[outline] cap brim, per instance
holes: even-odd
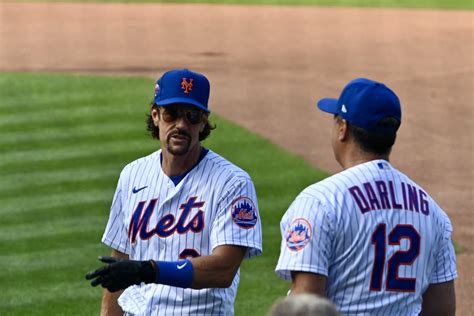
[[[338,108],[337,103],[338,105],[338,101],[337,99],[329,98],[323,98],[317,102],[317,105],[319,109],[325,112],[333,114],[338,114]]]
[[[208,113],[210,112],[205,106],[198,102],[192,99],[188,98],[170,98],[168,99],[157,102],[154,103],[158,105],[159,106],[166,106],[174,104],[186,104],[194,106]]]

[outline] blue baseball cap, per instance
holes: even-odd
[[[380,133],[384,134],[396,132],[401,122],[401,108],[399,99],[394,92],[382,83],[364,78],[359,78],[349,82],[345,87],[340,95],[339,99],[325,98],[318,101],[317,105],[322,111],[338,115],[353,125],[361,128],[369,132]],[[390,117],[396,119],[399,123],[396,127],[392,126],[384,126],[380,124],[381,120]]]
[[[155,87],[154,103],[159,106],[165,106],[175,104],[187,104],[195,106],[206,112],[210,112],[208,109],[208,102],[210,91],[210,84],[208,79],[202,74],[185,69],[175,69],[164,73],[157,81]]]

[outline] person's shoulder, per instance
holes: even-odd
[[[348,181],[346,180],[350,178],[350,173],[345,170],[330,176],[315,183],[310,185],[303,190],[300,195],[304,197],[305,196],[319,197],[326,198],[330,195],[334,194],[335,192],[340,191],[340,189],[349,185]]]
[[[431,195],[426,189],[407,174],[392,166],[391,166],[394,172],[396,172],[396,175],[400,181],[414,188],[419,192],[422,191],[425,196],[424,197],[424,198],[429,200],[429,202],[436,206],[436,208],[442,209],[441,208],[437,203],[433,197]]]
[[[351,187],[368,181],[372,181],[377,178],[381,170],[388,171],[393,171],[400,172],[392,167],[388,161],[382,160],[371,160],[351,167],[341,171],[315,184],[319,187],[334,192],[335,189],[341,190],[342,189],[346,189]]]
[[[205,157],[206,163],[206,167],[214,173],[216,174],[219,173],[220,177],[235,178],[250,179],[250,175],[243,169],[217,153],[209,149]]]
[[[127,173],[129,173],[138,170],[143,170],[147,169],[147,165],[152,166],[156,166],[156,162],[160,160],[160,154],[161,150],[158,150],[146,156],[141,157],[135,160],[130,162],[126,165],[125,166],[122,171],[122,174]]]
[[[444,210],[437,202],[434,198],[423,186],[418,183],[408,175],[390,164],[389,166],[395,174],[399,181],[412,188],[415,188],[415,192],[420,200],[423,199],[428,203],[431,214],[440,220],[441,225],[446,225],[444,224],[450,225],[450,220],[448,214]]]
[[[355,177],[356,169],[349,168],[328,177],[308,186],[297,196],[296,200],[302,201],[306,200],[310,200],[315,203],[325,206],[334,206],[339,204],[349,198],[349,188],[359,181]]]

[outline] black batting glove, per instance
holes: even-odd
[[[91,285],[94,286],[100,285],[105,288],[106,288],[111,292],[122,290],[134,284],[139,284],[143,282],[147,283],[151,283],[155,282],[156,276],[156,264],[152,261],[140,261],[120,259],[114,257],[100,256],[99,260],[108,264],[86,274],[85,278],[88,280],[92,280]]]

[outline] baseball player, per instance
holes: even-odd
[[[384,84],[367,79],[362,78],[351,81],[343,90],[339,99],[321,99],[317,106],[323,111],[334,114],[332,145],[336,160],[343,167],[343,171],[303,190],[291,205],[281,220],[282,243],[280,256],[275,272],[284,279],[292,280],[291,293],[314,293],[327,296],[343,315],[445,315],[454,315],[455,305],[454,280],[457,276],[455,255],[451,238],[452,228],[449,218],[424,189],[389,163],[389,155],[401,121],[401,109],[398,97]]]
[[[200,145],[214,127],[208,121],[208,102],[210,87],[208,79],[201,74],[185,69],[177,69],[165,73],[157,82],[148,123],[148,128],[152,136],[160,140],[161,149],[126,166],[121,173],[111,208],[109,220],[102,241],[113,249],[111,257],[99,257],[106,265],[86,275],[93,286],[100,285],[105,288],[102,301],[102,315],[231,315],[232,315],[239,279],[239,268],[243,259],[259,255],[262,250],[261,226],[255,189],[251,179],[247,173],[222,157]]]

